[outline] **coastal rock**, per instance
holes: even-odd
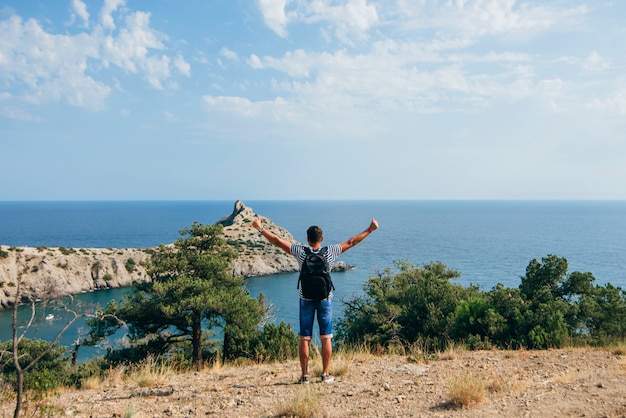
[[[252,221],[258,216],[264,228],[268,229],[280,237],[290,242],[295,242],[293,236],[285,229],[273,223],[269,218],[255,214],[252,208],[247,207],[241,201],[237,201],[231,214],[216,222],[224,226],[223,233],[228,243],[238,251],[239,255],[232,265],[234,274],[246,277],[259,276],[298,271],[298,265],[295,259],[270,243],[251,226]]]
[[[21,302],[59,297],[98,290],[129,286],[148,279],[145,268],[145,264],[149,257],[149,251],[140,249],[111,249],[89,248],[74,249],[61,247],[10,247],[2,245],[0,249],[0,309],[6,309],[14,304],[18,279],[22,279]]]
[[[0,310],[10,307],[14,302],[19,278],[23,279],[21,300],[25,302],[53,297],[58,297],[103,289],[131,286],[136,283],[149,280],[145,266],[155,248],[139,249],[120,249],[45,247],[12,247],[0,245]],[[295,258],[272,245],[250,225],[257,216],[261,219],[262,226],[289,242],[295,243],[293,236],[285,229],[273,223],[269,218],[255,214],[254,210],[238,200],[235,204],[232,213],[220,219],[217,223],[223,225],[223,233],[226,241],[238,251],[239,256],[233,263],[233,274],[247,277],[268,275],[298,271],[298,264]],[[338,261],[332,271],[341,271],[353,268]]]

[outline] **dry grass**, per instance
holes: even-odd
[[[333,354],[330,367],[330,374],[337,377],[347,375],[351,368],[354,364],[363,363],[370,359],[372,355],[367,347],[365,345],[361,346],[346,348],[340,348],[334,351]],[[322,372],[321,365],[317,364],[313,369],[313,375],[317,375],[321,376]]]
[[[0,383],[0,401],[1,403],[10,402],[14,402],[15,400],[15,393],[12,388],[8,385],[1,385]]]
[[[130,374],[129,379],[135,382],[140,387],[150,387],[163,385],[168,377],[177,373],[168,362],[158,361],[158,360],[150,356],[149,358],[133,367]]]
[[[221,359],[218,358],[213,361],[205,364],[201,372],[219,374],[224,372],[230,366],[222,362]]]
[[[101,389],[103,385],[104,382],[102,378],[98,376],[92,376],[82,379],[80,387],[82,388],[80,389]]]
[[[581,370],[579,371],[569,372],[560,375],[554,378],[554,382],[558,384],[566,384],[573,383],[579,380],[591,376],[590,372],[585,370]]]
[[[327,414],[322,405],[320,392],[318,392],[309,385],[303,385],[302,389],[295,393],[295,395],[289,400],[283,401],[278,403],[275,416],[280,417],[289,417],[310,418],[325,417]]]
[[[497,375],[485,384],[485,389],[490,393],[500,395],[504,395],[515,392],[518,393],[525,391],[529,386],[529,381],[520,379],[516,373],[512,373],[506,376]]]
[[[469,371],[465,370],[450,379],[448,386],[449,403],[458,407],[466,407],[480,402],[484,399],[485,393],[485,385],[482,378]]]
[[[626,354],[626,343],[620,343],[615,345],[608,348],[613,355],[621,356],[625,356]]]
[[[121,365],[114,368],[110,368],[107,372],[103,382],[103,384],[109,387],[115,387],[121,385],[124,381],[125,376],[127,372],[127,367],[122,365]]]
[[[439,360],[448,361],[455,360],[461,357],[468,350],[463,346],[451,345],[445,351],[437,353],[437,357]]]

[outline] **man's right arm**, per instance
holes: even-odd
[[[252,223],[252,227],[258,230],[269,242],[285,251],[286,253],[291,255],[291,243],[279,237],[275,234],[261,226],[260,218],[256,218]]]

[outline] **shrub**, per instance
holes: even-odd
[[[104,378],[108,367],[108,364],[104,362],[103,357],[96,357],[80,364],[72,370],[67,379],[67,384],[77,388],[82,388]]]
[[[487,293],[474,286],[464,288],[448,281],[458,275],[440,263],[431,263],[419,268],[408,263],[396,262],[399,272],[393,273],[388,269],[369,279],[364,288],[364,294],[347,301],[343,319],[338,326],[339,341],[355,344],[360,342],[387,350],[403,345],[408,346],[418,341],[426,351],[435,351],[443,348],[452,341],[462,342],[472,349],[488,349],[494,346],[502,348],[525,348],[538,349],[557,348],[574,343],[599,344],[626,338],[626,292],[609,284],[605,286],[593,286],[594,277],[589,273],[574,272],[567,275],[567,260],[551,255],[539,261],[532,259],[518,288],[506,288],[500,283]]]
[[[464,371],[451,379],[448,385],[448,394],[451,404],[458,407],[466,407],[480,402],[484,399],[485,393],[485,385],[482,378],[473,374]]]
[[[24,389],[29,390],[46,391],[64,385],[69,374],[69,368],[65,354],[67,348],[56,344],[53,349],[41,358],[29,371],[24,374]],[[23,368],[27,365],[48,347],[49,343],[43,340],[23,339],[19,346],[19,352],[20,364]],[[0,363],[0,370],[5,381],[15,388],[17,388],[17,374],[14,363],[11,361]],[[9,358],[12,358],[13,346],[13,341],[7,341],[0,344],[0,352],[4,352],[9,353]]]
[[[291,401],[284,401],[278,404],[276,416],[285,417],[308,417],[325,416],[325,412],[322,405],[322,399],[319,392],[315,391],[307,385],[303,387],[303,389],[296,393]]]
[[[132,258],[130,258],[126,261],[125,266],[126,270],[130,273],[132,273],[136,268],[136,263],[134,259]]]
[[[65,247],[59,247],[59,251],[64,255],[69,255],[76,252],[74,251],[76,250],[69,248],[71,249],[69,249]]]
[[[5,252],[1,247],[0,250],[0,258],[7,258],[9,254],[6,250]]]
[[[282,321],[277,325],[270,323],[266,324],[263,329],[259,334],[256,342],[255,355],[257,361],[283,361],[297,357],[298,352],[298,338],[291,325]]]

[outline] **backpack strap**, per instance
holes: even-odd
[[[305,246],[303,248],[304,254],[304,259],[302,265],[299,272],[302,273],[302,269],[304,268],[304,264],[306,260],[306,257],[312,253],[310,248]],[[301,274],[300,273],[298,280],[297,285],[297,289],[300,289],[301,278]]]

